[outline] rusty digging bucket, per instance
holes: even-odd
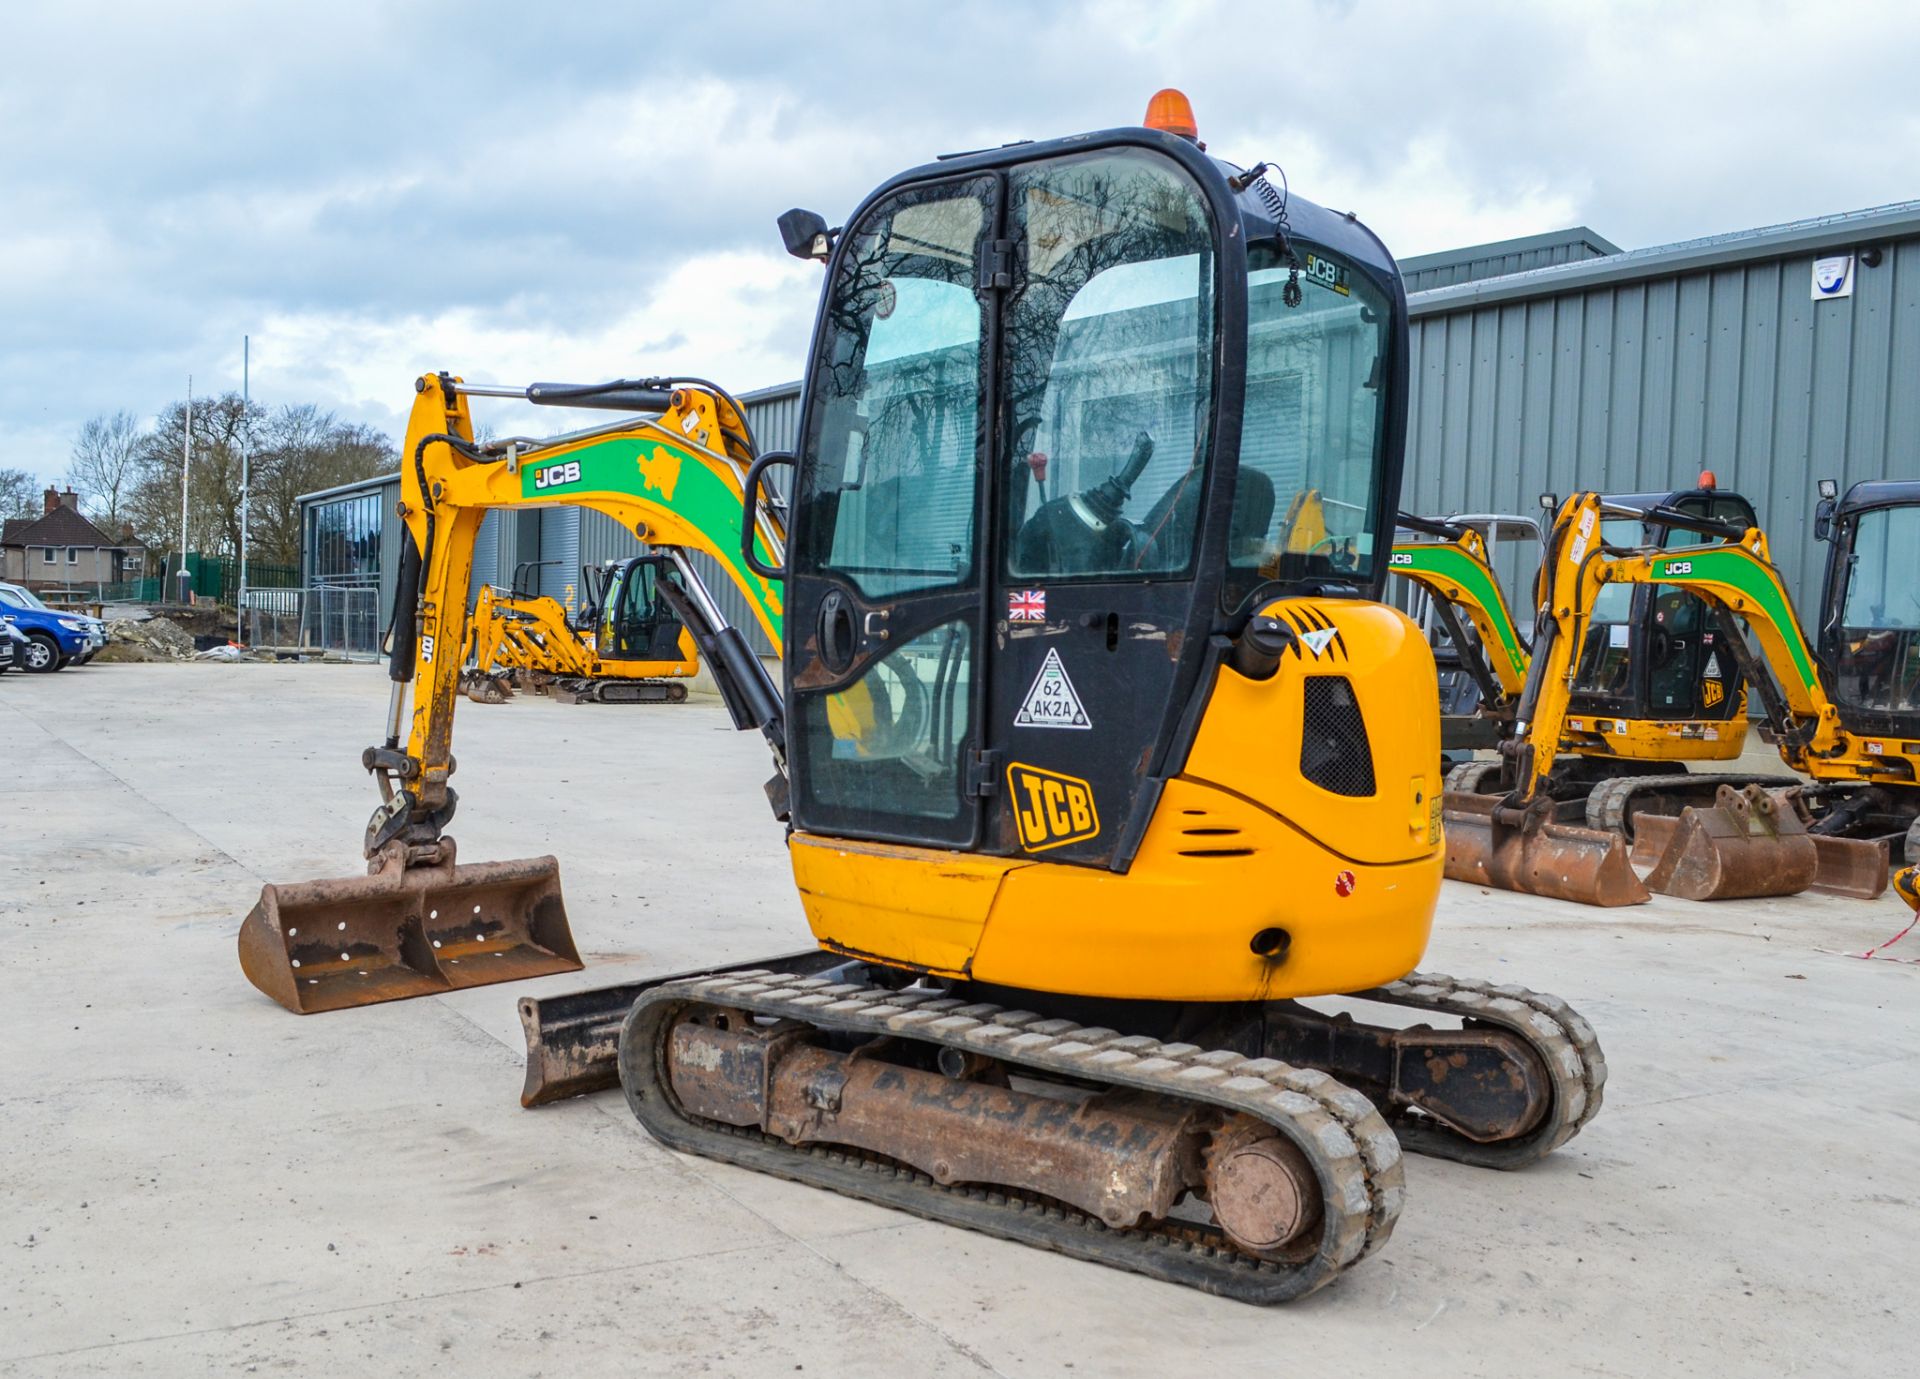
[[[257,988],[296,1014],[315,1013],[581,969],[582,965],[570,931],[553,856],[455,866],[451,840],[444,840],[448,859],[443,865],[403,869],[391,861],[369,876],[266,886],[239,931],[239,956],[244,973]]]
[[[1864,899],[1877,898],[1887,886],[1888,852],[1885,842],[1810,834],[1801,815],[1782,794],[1753,784],[1743,789],[1722,785],[1712,807],[1688,807],[1678,816],[1635,815],[1632,863],[1647,871],[1647,885],[1660,893],[1698,900],[1791,895],[1805,890]]]
[[[1587,905],[1614,907],[1648,902],[1651,896],[1630,865],[1625,841],[1619,834],[1535,817],[1517,825],[1501,821],[1496,815],[1504,800],[1500,796],[1447,792],[1442,799],[1446,842],[1445,874],[1447,878]]]
[[[1819,860],[1815,845],[1796,809],[1760,785],[1721,785],[1712,806],[1688,806],[1677,816],[1635,815],[1632,861],[1646,869],[1646,885],[1655,892],[1695,901],[1792,895],[1807,889],[1815,877]]]

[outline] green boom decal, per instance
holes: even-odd
[[[1493,627],[1515,677],[1524,678],[1527,672],[1527,657],[1521,647],[1506,602],[1488,570],[1464,551],[1453,545],[1417,542],[1394,545],[1388,566],[1391,572],[1410,578],[1423,575],[1459,585],[1468,600],[1482,608]]]
[[[525,499],[570,499],[590,507],[596,495],[631,495],[670,510],[706,535],[719,562],[779,639],[783,639],[783,603],[779,587],[745,567],[738,540],[743,514],[739,495],[701,460],[682,448],[658,439],[615,436],[568,452],[562,458],[546,463],[527,462],[520,470],[521,494]],[[762,559],[774,564],[761,536],[755,542]]]
[[[1810,652],[1786,594],[1769,568],[1744,548],[1731,547],[1657,558],[1649,563],[1653,580],[1679,587],[1715,586],[1733,592],[1757,607],[1761,614],[1775,626],[1803,686],[1811,689],[1818,683]]]

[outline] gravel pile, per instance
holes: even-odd
[[[121,619],[108,622],[108,642],[95,659],[102,662],[167,662],[192,660],[195,650],[192,637],[167,617],[154,617],[143,620]]]

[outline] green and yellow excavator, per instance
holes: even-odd
[[[1140,126],[948,157],[888,180],[836,228],[809,211],[780,217],[788,250],[826,265],[794,454],[757,454],[739,407],[696,379],[483,390],[444,373],[421,379],[402,467],[406,534],[386,739],[365,757],[385,795],[365,838],[374,877],[267,889],[240,934],[247,976],[292,1009],[333,1008],[576,963],[553,860],[455,866],[450,837],[452,732],[473,536],[488,509],[568,502],[610,513],[657,549],[715,553],[773,631],[789,628],[778,690],[686,567],[662,581],[740,727],[761,733],[813,949],[536,1004],[529,1068],[577,1090],[617,1077],[637,1119],[664,1144],[1095,1262],[1257,1303],[1307,1295],[1384,1248],[1404,1203],[1404,1149],[1500,1169],[1536,1162],[1597,1113],[1607,1069],[1591,1027],[1563,1001],[1518,986],[1419,972],[1442,879],[1437,718],[1434,661],[1417,626],[1381,601],[1406,439],[1408,307],[1395,261],[1364,225],[1203,151],[1183,96],[1163,91]],[[529,449],[475,442],[470,403],[497,394],[645,414]],[[747,515],[734,550],[712,549],[708,501]],[[761,498],[774,465],[793,469],[787,508]]]
[[[1804,633],[1751,510],[1720,516],[1670,502],[1637,509],[1589,492],[1562,507],[1548,544],[1541,617],[1528,678],[1499,760],[1456,771],[1446,796],[1450,876],[1591,904],[1637,904],[1653,890],[1695,899],[1788,894],[1810,887],[1869,898],[1885,890],[1889,856],[1905,853],[1920,805],[1911,759],[1920,749],[1920,711],[1903,647],[1920,631],[1920,602],[1909,615],[1896,607],[1910,557],[1889,535],[1911,520],[1920,535],[1920,485],[1861,484],[1842,503],[1824,494],[1816,530],[1832,542],[1820,654]],[[1616,640],[1603,613],[1641,591],[1657,591],[1659,600],[1696,597],[1706,616],[1655,618],[1651,659],[1659,662],[1658,635],[1691,637],[1706,665],[1759,702],[1790,776],[1757,776],[1732,770],[1666,775],[1620,774],[1591,789],[1565,753],[1634,747],[1633,724],[1583,705],[1572,691],[1633,667],[1632,636]],[[1729,713],[1710,740],[1711,720],[1692,724],[1701,755],[1729,759],[1723,743],[1744,717]],[[1659,540],[1620,544],[1623,519],[1659,528]],[[1717,702],[1731,705],[1736,690],[1726,687]]]

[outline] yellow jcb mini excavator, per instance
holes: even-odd
[[[546,562],[525,562],[515,571],[515,586],[504,591],[485,585],[476,600],[469,637],[470,652],[461,685],[469,698],[482,703],[504,703],[513,687],[550,691],[559,702],[632,703],[685,702],[687,678],[695,675],[699,664],[695,640],[658,591],[658,580],[671,563],[661,555],[639,555],[581,569],[581,607],[572,614],[559,600],[519,588],[524,572]]]
[[[1886,884],[1887,842],[1880,819],[1901,809],[1888,796],[1909,795],[1900,828],[1920,806],[1910,764],[1888,761],[1887,742],[1850,734],[1822,684],[1814,651],[1803,634],[1762,533],[1745,512],[1722,518],[1667,503],[1639,509],[1583,492],[1562,507],[1549,543],[1542,616],[1512,738],[1503,743],[1500,764],[1456,773],[1446,797],[1449,876],[1592,904],[1636,904],[1652,889],[1693,899],[1789,894],[1813,885],[1844,894],[1877,895]],[[1632,747],[1627,723],[1588,719],[1569,689],[1591,679],[1596,645],[1607,651],[1600,610],[1625,602],[1608,596],[1655,588],[1704,601],[1705,618],[1684,622],[1676,615],[1652,629],[1676,638],[1685,633],[1762,703],[1785,764],[1814,778],[1715,774],[1647,776],[1625,772],[1594,787],[1566,790],[1568,743]],[[1660,541],[1622,547],[1608,541],[1608,519],[1642,521],[1664,533]],[[1880,582],[1879,572],[1858,570],[1846,560],[1850,576]],[[1756,656],[1741,633],[1743,624],[1760,648]],[[1702,754],[1718,754],[1719,743],[1705,739]]]
[[[735,562],[785,585],[784,697],[726,658],[714,620],[688,620],[740,723],[763,732],[781,769],[770,788],[818,952],[614,990],[615,1034],[586,1022],[567,1035],[582,1066],[614,1043],[627,1102],[664,1143],[1026,1243],[1249,1301],[1282,1301],[1317,1289],[1386,1243],[1404,1198],[1402,1147],[1495,1168],[1532,1163],[1597,1112],[1606,1069],[1591,1028],[1562,1001],[1512,986],[1419,973],[1441,878],[1436,717],[1433,660],[1416,626],[1380,602],[1406,436],[1406,298],[1392,257],[1365,228],[1201,151],[1183,98],[1165,92],[1142,127],[952,157],[889,180],[838,231],[807,211],[781,217],[788,249],[827,264],[795,454],[759,456],[744,485],[750,515],[769,465],[792,464],[791,541],[783,562],[747,527]],[[429,654],[463,635],[468,547],[486,505],[530,501],[495,451],[474,445],[458,380],[428,378],[409,433],[404,492],[421,615],[396,631],[396,670],[418,682],[411,740],[372,757],[395,792],[368,839],[409,867],[439,856],[456,674]],[[657,521],[628,495],[634,465],[677,453],[665,439],[556,476],[557,455],[532,458],[532,473],[574,502]],[[688,384],[651,398],[660,436],[709,427],[725,399]],[[1305,490],[1322,492],[1335,531],[1303,551],[1284,517]],[[277,958],[281,931],[259,910],[247,928]],[[1304,1002],[1349,996],[1336,1016]]]

